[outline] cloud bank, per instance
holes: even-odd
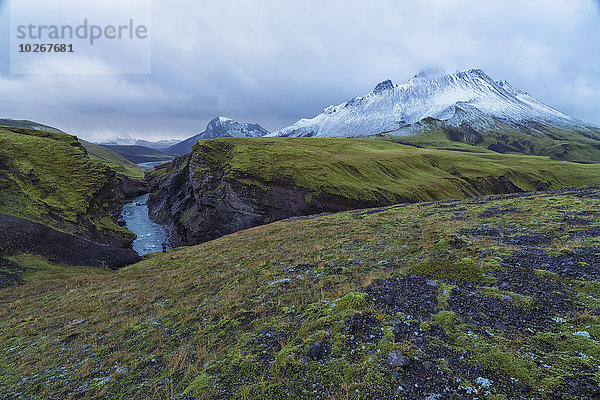
[[[224,115],[242,121],[259,123],[270,130],[276,130],[304,117],[312,117],[328,106],[368,92],[379,82],[388,79],[401,83],[424,68],[442,68],[449,71],[480,67],[494,79],[505,79],[552,107],[581,119],[600,125],[600,6],[593,0],[474,1],[460,0],[386,1],[252,1],[229,1],[153,0],[152,5],[152,73],[148,75],[80,75],[69,69],[68,62],[43,67],[59,74],[29,75],[10,75],[8,67],[8,3],[0,3],[0,47],[4,49],[0,61],[0,116],[36,120],[92,140],[118,135],[151,139],[175,137],[185,138],[203,130],[207,122],[215,116]],[[52,3],[40,3],[38,14],[51,13]]]

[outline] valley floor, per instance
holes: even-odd
[[[118,271],[72,269],[59,277],[45,276],[41,270],[27,284],[0,290],[0,398],[49,398],[304,399],[425,399],[479,398],[496,399],[600,399],[600,186],[582,188],[518,194],[350,211],[329,215],[294,218],[232,234],[204,244],[147,256],[142,262]],[[35,261],[43,270],[44,260]]]

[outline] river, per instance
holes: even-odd
[[[171,160],[165,160],[161,161],[153,161],[149,162],[139,163],[136,165],[146,168],[151,168],[158,165],[169,162]]]
[[[137,235],[133,243],[133,248],[140,256],[152,252],[162,251],[161,242],[167,239],[167,235],[163,227],[151,221],[148,215],[148,208],[146,202],[150,195],[146,194],[141,196],[134,198],[132,202],[124,205],[122,213],[124,219],[126,223],[125,227]]]

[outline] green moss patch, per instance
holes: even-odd
[[[475,262],[470,259],[466,258],[459,261],[440,260],[442,261],[429,261],[407,268],[408,273],[434,279],[440,279],[458,282],[475,282],[489,279],[485,274],[483,265]]]
[[[200,173],[217,168],[231,179],[255,180],[258,187],[270,187],[274,184],[290,184],[318,195],[325,193],[367,202],[411,202],[458,198],[510,191],[536,190],[599,183],[600,167],[596,165],[585,165],[554,161],[547,158],[489,153],[458,152],[439,149],[423,149],[387,141],[352,139],[262,138],[225,138],[199,141],[194,147],[192,161],[197,167],[196,171]]]

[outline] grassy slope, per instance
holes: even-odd
[[[571,380],[596,370],[600,357],[599,283],[554,278],[581,301],[583,312],[557,311],[562,334],[537,330],[533,333],[501,331],[485,326],[473,333],[448,307],[453,285],[463,280],[488,281],[489,289],[480,289],[491,297],[512,295],[520,307],[531,307],[531,297],[502,291],[486,276],[497,270],[502,257],[519,252],[519,246],[463,234],[461,230],[481,226],[488,228],[511,226],[517,233],[556,235],[558,239],[577,234],[582,228],[565,222],[565,216],[578,215],[586,220],[586,226],[599,228],[600,196],[596,187],[594,197],[570,193],[460,201],[447,204],[406,205],[365,212],[354,211],[320,217],[282,221],[244,231],[197,246],[157,254],[140,263],[113,273],[102,271],[73,272],[69,279],[43,280],[0,291],[0,396],[18,392],[27,398],[44,397],[77,398],[82,397],[173,398],[185,391],[199,398],[247,399],[256,398],[316,398],[363,398],[397,390],[398,382],[392,377],[387,355],[390,349],[400,349],[418,364],[417,358],[430,357],[443,368],[449,364],[421,353],[414,341],[394,337],[393,330],[406,325],[426,336],[440,326],[452,340],[439,344],[474,366],[483,365],[504,379],[504,384],[495,377],[488,398],[506,399],[501,388],[529,387],[518,395],[528,399],[557,390],[566,394]],[[361,291],[376,280],[407,272],[421,273],[441,281],[438,298],[441,311],[428,321],[406,315],[412,310],[390,315]],[[375,340],[360,336],[356,343],[350,340],[347,323],[352,316],[371,315],[382,330]],[[600,239],[583,237],[568,243],[557,240],[537,246],[551,254],[572,254],[581,248],[600,245]],[[330,356],[322,362],[306,360],[304,355],[315,341],[330,343]],[[464,385],[481,388],[473,378],[461,375]],[[573,334],[585,330],[591,339]]]
[[[108,166],[119,173],[134,179],[143,179],[146,169],[125,158],[120,154],[105,147],[79,139],[81,143],[87,151],[91,160],[100,162]]]
[[[0,119],[0,126],[12,127],[16,127],[29,129],[33,129],[52,132],[59,133],[65,133],[60,130],[37,122],[26,120]]]
[[[511,183],[523,190],[534,190],[585,185],[600,183],[600,165],[579,165],[571,163],[554,161],[547,158],[516,155],[506,155],[488,152],[474,153],[433,149],[422,149],[385,141],[352,139],[260,138],[229,138],[201,141],[195,145],[194,149],[208,159],[208,168],[218,165],[227,171],[227,176],[261,187],[267,186],[274,180],[292,178],[297,187],[306,188],[315,193],[326,192],[359,200],[376,200],[384,197],[393,202],[398,198],[408,201],[424,201],[474,196],[492,193],[493,180],[503,180]]]
[[[46,224],[56,229],[70,233],[77,233],[93,226],[97,232],[108,231],[115,232],[122,236],[131,236],[130,232],[114,223],[107,204],[90,204],[91,199],[108,183],[110,171],[107,166],[91,161],[75,137],[64,133],[48,132],[18,128],[0,128],[0,212],[13,215]]]
[[[462,151],[489,152],[488,146],[500,143],[513,149],[514,153],[546,156],[556,159],[580,162],[600,162],[600,129],[588,128],[580,132],[539,124],[534,129],[522,126],[518,130],[498,120],[494,129],[489,131],[482,131],[482,140],[475,147],[463,142],[463,133],[458,130],[446,127],[443,123],[434,121],[422,128],[423,133],[405,137],[395,137],[388,135],[378,135],[373,138],[383,138],[429,148],[461,150]]]
[[[142,146],[132,145],[103,145],[101,146],[120,154],[127,159],[135,163],[139,163],[161,161],[170,161],[173,157],[158,150]]]

